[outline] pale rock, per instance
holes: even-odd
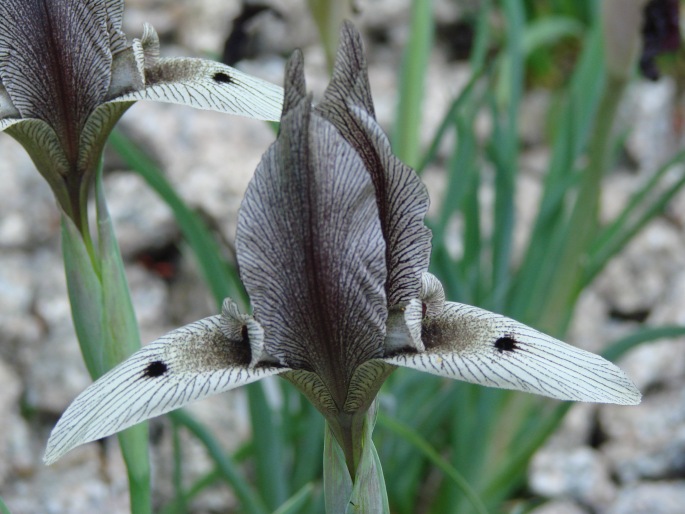
[[[629,486],[619,491],[615,503],[603,514],[682,514],[685,504],[685,486],[682,481],[667,481],[663,482],[648,482]]]
[[[641,405],[637,407],[627,407],[607,406],[600,411],[600,425],[609,440],[602,448],[608,459],[615,475],[625,484],[633,484],[641,479],[656,479],[680,476],[685,472],[685,390],[680,384],[676,388],[645,394]]]
[[[581,447],[568,450],[557,450],[541,451],[536,454],[532,461],[529,472],[529,483],[531,488],[535,493],[545,497],[572,499],[586,505],[607,506],[615,496],[615,486],[611,480],[609,470],[603,457],[599,452],[587,447]]]
[[[573,502],[566,500],[557,500],[548,502],[539,507],[534,508],[529,514],[587,514],[590,512]]]

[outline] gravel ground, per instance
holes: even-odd
[[[71,323],[59,246],[59,218],[51,193],[18,143],[0,134],[0,344],[0,493],[14,514],[127,512],[127,488],[124,467],[114,441],[85,445],[48,469],[40,462],[46,439],[59,414],[90,381],[82,362]],[[536,510],[536,514],[627,513],[674,514],[683,512],[685,493],[685,339],[658,342],[630,353],[621,364],[645,394],[642,406],[631,408],[582,404],[574,406],[563,427],[535,457],[530,470],[530,491],[550,501]],[[264,123],[173,106],[140,102],[128,112],[119,126],[147,146],[186,201],[217,225],[228,242],[234,239],[237,207],[258,160],[274,136]],[[569,342],[595,351],[641,324],[685,324],[685,195],[680,195],[605,271],[581,299]],[[213,313],[212,301],[186,251],[175,254],[179,236],[169,209],[133,175],[122,171],[114,156],[109,156],[106,190],[126,263],[134,302],[145,342],[177,326]],[[606,178],[603,215],[610,220],[659,162],[683,144],[683,134],[675,130],[674,115],[685,108],[673,82],[636,83],[623,107],[623,124],[632,126],[625,169],[616,170]],[[161,0],[129,0],[124,27],[129,36],[140,35],[143,20],[152,23],[160,34],[165,54],[219,54],[239,4],[216,0],[177,1],[172,5]],[[269,3],[281,14],[263,13],[251,24],[257,58],[240,62],[241,68],[280,84],[285,55],[297,46],[304,49],[309,86],[320,93],[326,84],[324,59],[303,1],[275,0]],[[370,76],[379,119],[387,125],[392,117],[396,98],[395,80],[401,48],[407,37],[408,1],[380,0],[369,6],[363,1],[360,22],[369,43]],[[525,147],[517,203],[522,228],[515,241],[523,245],[548,155],[541,143],[544,111],[551,100],[543,90],[527,95],[520,118]],[[422,134],[428,139],[451,97],[468,78],[468,69],[449,58],[447,46],[440,45],[431,58]],[[229,451],[247,434],[244,398],[237,392],[221,395],[192,406],[192,411],[212,428]],[[155,419],[152,424],[156,497],[161,504],[169,495],[171,442],[167,422]],[[225,489],[217,487],[192,505],[196,513],[226,512],[235,502]],[[178,277],[170,283],[150,269],[140,255],[160,253],[178,258]],[[210,468],[203,450],[190,439],[186,443],[190,476],[200,476]],[[437,204],[444,179],[441,169],[432,169],[425,176]],[[459,16],[453,2],[435,2],[444,25]]]

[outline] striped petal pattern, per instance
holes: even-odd
[[[264,156],[246,192],[239,215],[236,245],[241,275],[254,307],[254,316],[265,329],[265,349],[285,366],[313,372],[321,378],[338,409],[343,408],[354,371],[365,361],[382,356],[386,316],[384,242],[379,221],[373,184],[361,158],[332,125],[312,111],[310,96],[305,96],[301,54],[295,53],[286,71],[286,93],[279,137]]]
[[[343,25],[333,76],[322,101],[314,110],[334,125],[349,144],[353,146],[362,159],[373,181],[382,230],[386,245],[386,257],[388,272],[386,283],[388,306],[402,305],[419,296],[422,273],[427,270],[430,258],[430,230],[425,226],[423,221],[429,205],[429,198],[425,187],[415,172],[403,163],[393,154],[389,140],[375,119],[363,48],[359,34],[349,21]]]
[[[423,320],[422,336],[425,352],[399,354],[385,359],[387,363],[411,368],[437,375],[491,387],[524,391],[563,400],[636,405],[642,396],[622,370],[601,357],[562,342],[509,318],[469,305],[447,302],[442,314]]]
[[[140,422],[178,408],[211,395],[226,391],[287,370],[279,366],[251,365],[250,344],[241,339],[233,340],[226,337],[227,327],[234,320],[214,315],[173,331],[138,351],[121,364],[100,378],[77,397],[60,419],[50,435],[44,460],[49,465],[76,446],[110,435]],[[242,335],[240,327],[233,331]],[[252,330],[250,336],[259,332]]]

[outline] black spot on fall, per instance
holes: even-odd
[[[218,83],[222,83],[229,84],[233,82],[232,78],[226,73],[222,72],[216,72],[212,77],[213,80]]]
[[[494,344],[495,348],[501,353],[506,352],[512,352],[518,349],[517,342],[512,338],[508,336],[504,336],[496,340]]]
[[[168,370],[168,365],[161,361],[152,361],[146,368],[144,372],[144,377],[150,378],[154,378],[164,375]]]

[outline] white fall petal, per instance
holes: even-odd
[[[640,403],[641,394],[622,370],[602,357],[567,344],[507,317],[465,304],[447,302],[440,315],[423,319],[422,339],[426,349],[424,352],[403,353],[384,359],[386,363],[415,369],[444,377],[486,386],[534,393],[562,400],[635,405]]]
[[[160,415],[211,395],[223,392],[287,370],[283,367],[250,365],[250,347],[241,341],[231,341],[225,335],[225,317],[212,316],[177,329],[141,349],[121,364],[103,376],[78,396],[63,415],[51,433],[44,458],[46,464],[53,463],[74,447],[112,434],[155,416]]]

